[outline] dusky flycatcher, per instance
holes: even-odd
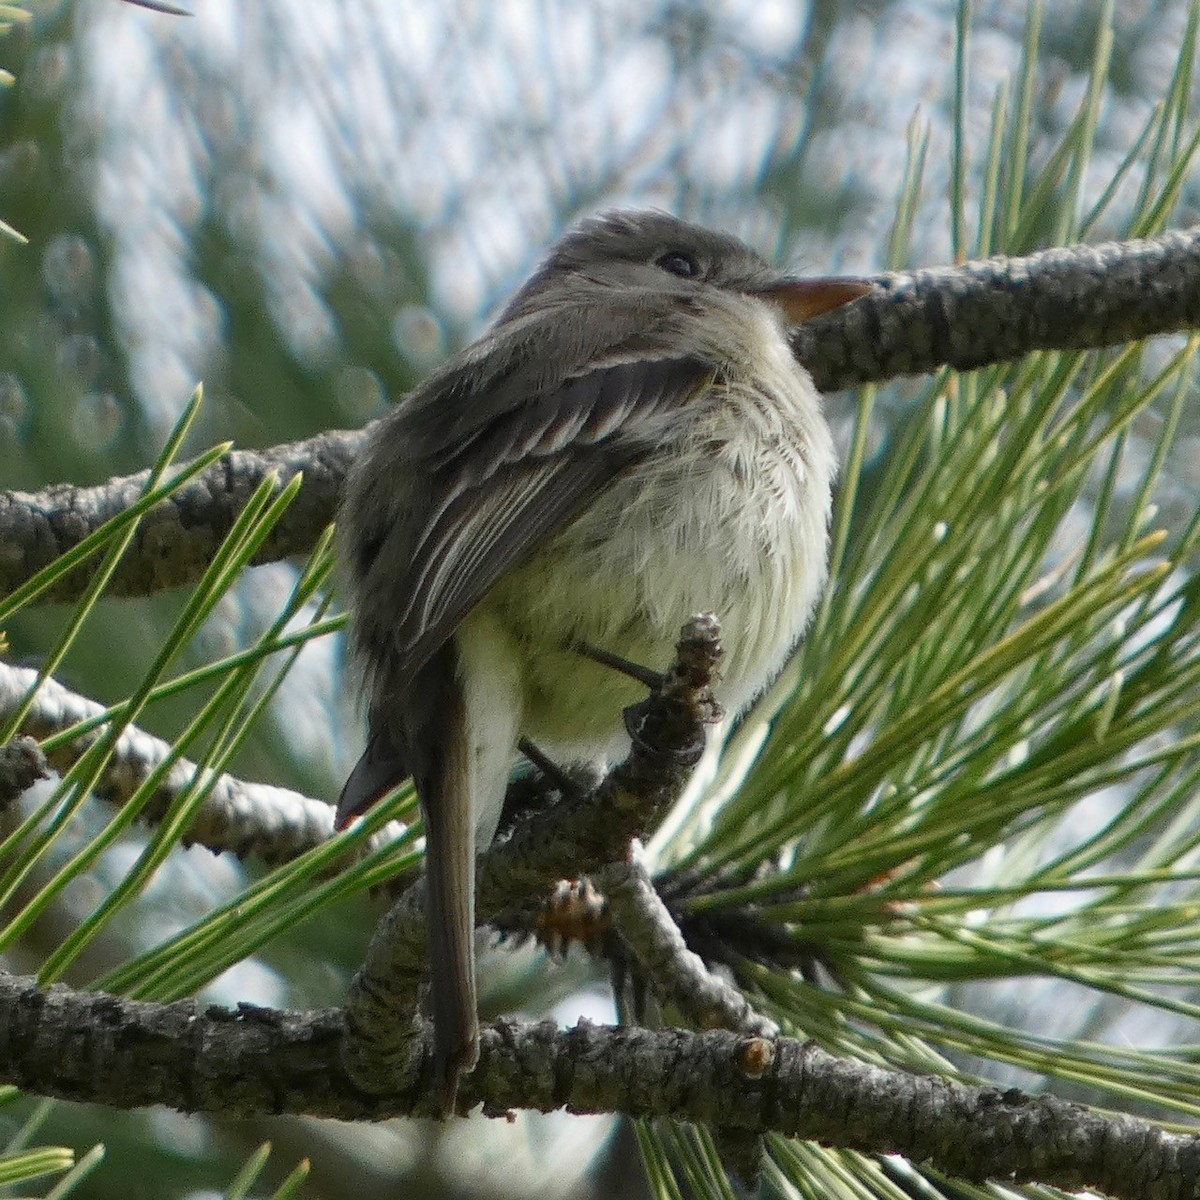
[[[742,711],[775,676],[802,634],[824,582],[835,449],[812,381],[790,352],[787,327],[862,296],[870,286],[856,279],[786,277],[739,240],[656,212],[613,212],[584,222],[563,237],[485,335],[453,357],[380,421],[348,476],[339,529],[356,657],[364,674],[369,706],[369,743],[339,798],[339,827],[411,774],[425,821],[435,1063],[446,1111],[452,1107],[459,1074],[475,1065],[478,1041],[473,944],[475,859],[494,835],[520,737],[559,761],[604,766],[628,749],[622,710],[638,698],[638,684],[578,652],[583,643],[641,664],[665,667],[684,620],[705,610],[720,617],[725,658],[719,698],[732,715]]]

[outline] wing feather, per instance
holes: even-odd
[[[456,441],[433,437],[429,415],[440,397],[422,394],[412,424],[401,408],[382,435],[395,441],[392,462],[407,448],[410,479],[394,509],[382,504],[375,534],[362,538],[355,562],[361,594],[393,597],[386,616],[400,673],[410,678],[453,633],[455,628],[498,579],[572,519],[601,491],[668,436],[670,414],[685,406],[715,378],[713,365],[694,357],[648,359],[616,352],[600,365],[526,397],[520,405],[488,398],[492,418],[462,429]],[[440,402],[455,406],[472,404],[459,375],[442,390]],[[398,562],[406,565],[403,579],[372,578],[377,571],[394,570]],[[376,637],[386,617],[382,611],[372,630]],[[380,486],[377,493],[391,497],[396,490]],[[405,444],[406,424],[414,437]]]

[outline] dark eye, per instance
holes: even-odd
[[[680,250],[673,250],[665,253],[656,260],[655,265],[672,274],[684,278],[694,277],[700,272],[695,259],[690,255]]]

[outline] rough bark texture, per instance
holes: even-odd
[[[810,1044],[729,1033],[597,1027],[583,1023],[565,1032],[548,1023],[501,1022],[482,1031],[480,1066],[462,1082],[462,1099],[500,1117],[517,1108],[655,1116],[759,1132],[776,1132],[870,1153],[897,1153],[968,1180],[1040,1181],[1073,1190],[1087,1186],[1121,1200],[1197,1200],[1200,1196],[1200,1139],[1171,1134],[1133,1117],[1106,1117],[1052,1098],[973,1087],[836,1058]],[[0,976],[0,1078],[32,1092],[123,1108],[155,1104],[238,1117],[287,1112],[354,1120],[430,1113],[420,1089],[369,1096],[355,1088],[341,1067],[345,1027],[340,1012],[279,1012],[244,1006],[236,1012],[200,1008],[191,1002],[156,1005],[56,987],[43,991],[29,978]]]
[[[1031,351],[1099,348],[1200,327],[1200,231],[1199,227],[1153,238],[1049,250],[1021,258],[997,257],[962,265],[877,276],[875,292],[845,308],[796,328],[792,346],[821,390],[833,390],[864,382],[925,373],[947,365],[962,371],[1016,358]]]
[[[222,773],[209,781],[209,792],[194,815],[182,842],[186,845],[201,844],[216,852],[230,851],[271,864],[288,861],[329,839],[333,833],[333,811],[329,804],[283,788],[243,781]],[[133,725],[123,729],[94,790],[97,796],[116,807],[123,807],[171,753],[171,745]],[[10,745],[16,747],[32,738],[47,739],[105,711],[103,705],[68,690],[54,679],[45,679],[19,730],[29,736]],[[194,762],[178,759],[139,813],[140,819],[152,825],[161,821],[179,797],[191,787],[199,769]],[[0,723],[10,717],[39,678],[36,671],[0,663]],[[103,725],[41,756],[40,763],[64,774],[105,731]],[[0,770],[0,806],[36,782],[36,776],[4,775]],[[16,792],[5,792],[6,779],[13,784],[23,783]]]
[[[346,470],[367,431],[331,431],[310,439],[258,451],[233,450],[143,517],[133,542],[112,579],[108,594],[119,596],[147,595],[196,581],[211,562],[213,554],[247,500],[271,471],[280,471],[276,495],[298,471],[304,471],[304,485],[256,557],[259,563],[307,553],[334,515]],[[36,493],[0,492],[0,597],[8,594],[142,496],[149,471],[88,488],[59,484]],[[43,598],[60,601],[75,599],[83,592],[95,563],[94,559],[75,570]]]

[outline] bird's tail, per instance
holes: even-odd
[[[343,788],[334,822],[340,830],[411,773],[420,799],[426,833],[426,906],[430,960],[434,1063],[443,1116],[454,1110],[459,1076],[474,1067],[479,1052],[473,943],[475,851],[471,771],[463,694],[452,650],[446,646],[410,688],[386,686],[379,689],[388,700],[372,705],[367,747]]]
[[[368,750],[346,785],[339,808],[339,822],[351,818],[411,770],[421,806],[426,832],[426,907],[430,961],[434,1064],[443,1115],[454,1111],[459,1077],[476,1065],[479,1049],[474,946],[476,853],[487,846],[494,835],[516,746],[521,714],[519,661],[506,641],[487,629],[473,638],[461,630],[453,642],[445,643],[414,676],[399,682],[390,676],[379,676],[372,706]]]
[[[426,831],[426,906],[431,965],[431,1002],[434,1031],[434,1063],[444,1115],[453,1111],[459,1076],[473,1068],[478,1058],[478,1028],[474,953],[475,840],[467,742],[463,728],[463,705],[459,702],[439,741],[442,752],[434,756],[428,772],[417,781]]]

